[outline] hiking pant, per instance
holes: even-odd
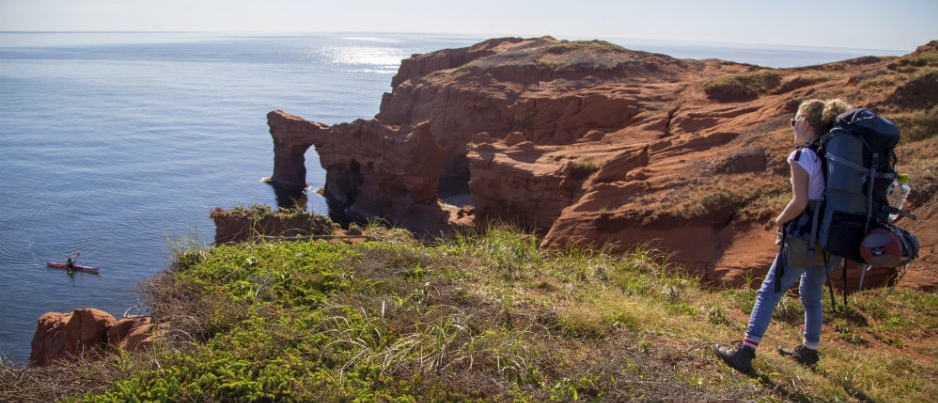
[[[822,266],[809,268],[786,266],[782,275],[780,292],[776,292],[776,276],[778,272],[778,263],[786,264],[787,259],[775,259],[758,292],[757,298],[749,322],[746,335],[746,341],[758,346],[772,318],[773,313],[780,299],[795,283],[800,277],[800,284],[799,291],[805,315],[803,344],[808,348],[817,349],[819,345],[823,318],[822,298],[824,284],[827,278],[826,268]]]

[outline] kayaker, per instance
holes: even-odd
[[[70,256],[68,256],[66,261],[65,264],[65,268],[70,272],[74,270],[74,264],[75,260]],[[75,259],[76,259],[80,256],[80,252],[76,253]]]

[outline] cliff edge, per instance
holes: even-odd
[[[275,177],[288,187],[306,186],[294,170],[308,146],[314,145],[327,176],[323,194],[335,219],[361,221],[378,218],[421,234],[439,235],[460,227],[483,226],[494,219],[513,223],[537,232],[542,247],[592,246],[622,250],[645,244],[671,253],[671,260],[714,282],[742,283],[745,279],[760,279],[775,255],[773,218],[789,199],[787,154],[793,146],[789,121],[801,99],[839,97],[856,106],[869,107],[897,123],[903,131],[897,168],[913,177],[913,192],[906,204],[920,219],[900,224],[920,237],[920,258],[910,265],[900,285],[933,288],[938,281],[936,194],[938,187],[938,123],[938,40],[902,57],[865,57],[811,67],[776,69],[718,60],[677,59],[665,55],[634,51],[601,41],[565,41],[544,37],[492,39],[469,47],[416,55],[403,61],[375,118],[328,126],[275,110],[267,116],[276,150],[290,150],[292,155],[275,157]],[[879,268],[867,274],[863,286],[881,285],[897,273]],[[471,194],[471,207],[442,201],[459,191]],[[850,275],[848,287],[857,287],[859,276]]]

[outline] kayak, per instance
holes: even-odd
[[[77,271],[81,271],[97,273],[100,269],[97,267],[80,265],[78,264],[73,264],[72,270]],[[50,267],[62,269],[66,269],[66,263],[64,262],[45,261],[46,265]]]

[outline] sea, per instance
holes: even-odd
[[[211,247],[215,228],[208,215],[212,209],[261,204],[276,206],[275,191],[261,180],[273,173],[273,147],[265,114],[278,109],[311,120],[332,124],[373,118],[401,60],[416,54],[469,46],[488,37],[434,34],[335,33],[277,34],[165,32],[0,32],[0,362],[7,365],[27,364],[38,319],[44,312],[70,312],[77,308],[99,308],[118,318],[147,312],[137,284],[169,267],[175,247]],[[857,57],[903,55],[913,51],[700,43],[608,38],[558,38],[563,39],[602,39],[632,49],[695,59],[714,58],[778,68],[809,66]],[[77,263],[101,268],[98,274],[47,268],[44,260],[62,261],[78,254]],[[310,189],[322,188],[325,178],[313,147],[306,155]],[[327,214],[326,201],[309,191],[307,210]]]

